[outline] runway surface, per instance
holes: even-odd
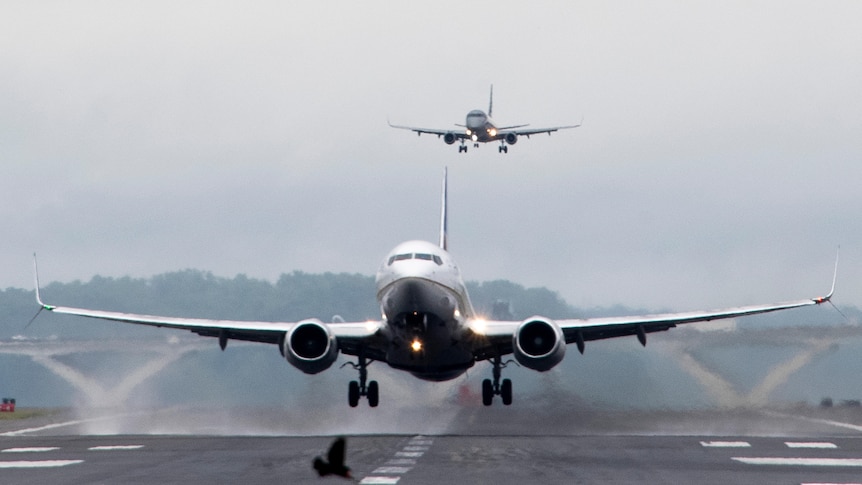
[[[332,411],[332,428],[310,437],[296,414],[275,410],[235,410],[236,414],[195,409],[109,413],[105,411],[82,417],[68,411],[32,419],[0,422],[0,483],[38,484],[49,483],[350,483],[340,478],[317,478],[310,464],[315,455],[324,454],[336,433],[348,436],[347,462],[360,484],[388,484],[476,483],[481,484],[580,483],[862,483],[862,408],[808,408],[708,411],[606,411],[590,409],[554,413],[503,407],[419,408],[393,411],[363,409]],[[388,420],[393,427],[414,428],[398,433],[386,428],[377,435],[367,428]]]

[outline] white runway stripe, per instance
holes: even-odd
[[[757,465],[790,466],[806,466],[829,467],[862,467],[862,459],[854,458],[841,459],[839,458],[789,458],[767,457],[733,457],[732,459],[746,464]]]
[[[390,485],[397,484],[401,477],[379,476],[370,476],[362,479],[359,483],[363,485]]]
[[[83,463],[83,460],[45,460],[43,461],[0,461],[0,469],[19,468],[46,468],[61,467],[76,464]]]
[[[379,467],[371,473],[381,475],[396,474],[404,474],[411,470],[411,467],[395,466],[383,466]]]
[[[133,450],[140,449],[144,447],[143,445],[109,445],[105,446],[97,446],[88,448],[89,451],[104,451],[127,450]]]
[[[700,444],[704,447],[727,448],[747,448],[751,447],[750,443],[743,441],[701,441]]]
[[[785,442],[786,446],[789,448],[820,449],[836,449],[839,447],[833,443],[827,442]]]
[[[2,453],[16,453],[39,452],[47,452],[61,449],[58,447],[21,447],[19,448],[10,448],[2,450]]]

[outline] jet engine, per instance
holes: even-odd
[[[518,137],[515,133],[507,133],[505,136],[505,142],[510,145],[513,145],[517,143]]]
[[[303,372],[309,374],[315,374],[327,369],[334,363],[338,355],[338,348],[335,336],[331,334],[327,326],[318,320],[314,319],[300,322],[287,332],[282,345],[282,352],[288,362]]]
[[[450,145],[456,142],[457,138],[455,134],[451,132],[449,132],[443,135],[443,139],[446,144]]]
[[[533,317],[524,321],[518,328],[513,337],[514,356],[517,362],[523,366],[531,369],[544,372],[549,370],[561,362],[564,357],[566,348],[565,339],[561,329],[555,322],[541,317]]]

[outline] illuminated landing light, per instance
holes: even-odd
[[[469,129],[467,129],[466,132],[467,135],[469,136],[473,134],[471,130]]]
[[[472,134],[472,141],[474,141],[474,142],[478,140],[478,136],[474,134],[473,136]]]
[[[489,129],[488,132],[489,135],[492,136],[496,136],[497,132],[496,129]]]
[[[487,322],[481,319],[477,319],[470,323],[470,329],[475,333],[479,335],[484,335],[487,331]]]
[[[414,352],[418,352],[422,350],[422,344],[420,340],[416,339],[415,338],[411,344],[411,348]]]

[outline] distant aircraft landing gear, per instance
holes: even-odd
[[[358,359],[358,363],[347,362],[341,366],[349,365],[359,371],[359,381],[351,381],[349,385],[348,400],[350,407],[357,407],[360,397],[367,397],[368,401],[370,407],[377,407],[379,403],[379,387],[377,381],[367,382],[368,373],[366,367],[370,364],[367,360],[361,350]]]
[[[500,380],[501,376],[501,369],[506,367],[509,362],[503,363],[499,355],[492,358],[493,369],[492,370],[493,381],[490,379],[483,380],[482,387],[482,391],[483,405],[490,406],[493,400],[493,396],[497,395],[501,396],[504,405],[511,405],[512,401],[512,383],[510,379],[503,379],[501,384]]]
[[[499,146],[499,152],[502,153],[508,153],[508,146],[504,143]]]

